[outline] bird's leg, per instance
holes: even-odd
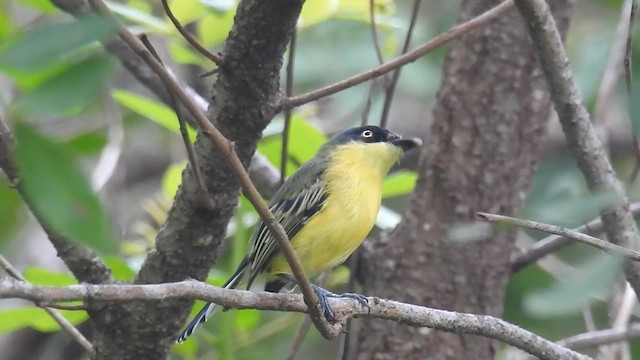
[[[371,309],[367,298],[363,295],[355,293],[350,293],[336,294],[316,285],[312,284],[311,285],[314,291],[318,297],[320,304],[326,319],[331,323],[335,323],[335,316],[328,302],[328,298],[348,298],[357,300],[360,305],[370,311]],[[295,277],[289,274],[281,274],[277,277],[288,283],[297,284]]]

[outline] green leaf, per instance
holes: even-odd
[[[182,179],[182,173],[186,166],[186,162],[182,162],[170,165],[165,172],[162,178],[162,189],[167,198],[172,199],[175,197],[178,188],[181,183]]]
[[[291,120],[289,139],[288,156],[291,161],[288,161],[287,172],[288,176],[300,165],[306,162],[312,158],[323,144],[327,141],[327,137],[321,132],[306,121],[305,120],[302,113],[294,113]],[[272,164],[280,169],[281,160],[282,142],[282,135],[263,139],[258,145],[258,150],[261,154],[265,155]]]
[[[151,120],[162,127],[175,133],[179,133],[179,123],[176,114],[170,107],[158,102],[137,94],[123,90],[112,90],[112,95],[118,103],[134,112]],[[195,132],[187,123],[187,128],[192,142],[195,138]]]
[[[201,66],[205,68],[211,66],[210,61],[206,60],[203,56],[193,50],[182,43],[173,41],[169,43],[168,49],[173,59],[177,62],[183,64],[188,64],[197,65]]]
[[[116,61],[110,56],[91,57],[70,67],[49,79],[24,96],[18,104],[18,110],[27,115],[71,115],[80,113],[96,98],[100,90],[116,68]]]
[[[111,270],[111,272],[114,278],[119,281],[130,281],[134,279],[135,273],[124,260],[114,256],[104,256],[103,259],[105,263]]]
[[[35,285],[44,286],[65,286],[77,284],[75,277],[69,274],[65,273],[51,271],[44,268],[38,267],[28,267],[24,272],[24,276],[27,281]]]
[[[111,1],[105,1],[110,10],[128,20],[136,24],[144,26],[149,30],[155,32],[167,34],[171,31],[172,27],[167,23],[161,19],[154,16],[149,13],[140,10],[134,7],[132,7],[119,3]]]
[[[29,6],[42,12],[49,13],[58,11],[58,9],[52,4],[50,0],[22,0],[19,2],[23,5]]]
[[[15,190],[11,188],[8,179],[4,178],[0,178],[0,248],[10,240],[13,238],[12,236],[20,227],[26,217],[26,212],[21,198]]]
[[[405,195],[412,193],[416,183],[418,176],[416,172],[412,171],[402,171],[391,174],[387,177],[383,183],[382,192],[382,197],[387,198]]]
[[[238,328],[244,331],[250,331],[256,328],[260,323],[261,316],[261,312],[257,310],[246,310],[242,311],[238,311],[236,314],[236,324]]]
[[[39,316],[36,320],[32,321],[31,326],[35,329],[41,332],[50,332],[57,331],[61,329],[60,325],[50,316],[42,311],[46,316]],[[59,310],[57,311],[73,325],[77,325],[89,319],[88,315],[86,311],[78,310],[70,311],[72,310]]]
[[[115,29],[114,25],[108,20],[98,16],[88,16],[69,23],[58,23],[43,25],[28,32],[0,48],[0,68],[17,70],[26,72],[42,68],[57,62],[70,53],[93,42],[106,39]]]
[[[528,313],[540,317],[553,317],[570,315],[581,312],[584,307],[590,305],[594,300],[593,296],[604,294],[621,272],[625,260],[619,256],[607,255],[600,255],[575,268],[567,275],[547,289],[535,291],[525,297],[523,306]]]
[[[107,138],[103,130],[99,130],[97,131],[92,131],[75,135],[75,136],[65,141],[60,143],[69,153],[80,155],[95,155],[101,151],[107,143]]]
[[[201,44],[206,47],[218,45],[226,39],[233,24],[233,20],[235,15],[235,9],[224,12],[208,12],[204,18],[198,23],[198,32]]]
[[[59,330],[60,326],[43,309],[35,308],[18,308],[16,309],[0,311],[0,317],[3,321],[0,324],[0,333],[4,333],[13,331],[27,327],[32,327],[42,332],[50,332]],[[78,324],[88,319],[88,314],[84,311],[78,311],[58,310],[72,325]]]
[[[181,24],[187,24],[193,21],[198,19],[205,13],[206,9],[203,3],[199,0],[169,0],[169,5],[175,17],[179,20]]]
[[[17,144],[16,155],[18,165],[21,171],[21,183],[28,197],[33,204],[34,209],[55,232],[67,237],[73,241],[83,243],[103,252],[113,252],[114,244],[109,223],[105,213],[97,197],[93,192],[85,176],[78,168],[74,166],[71,158],[64,152],[62,147],[36,132],[23,123],[15,126],[15,136]]]

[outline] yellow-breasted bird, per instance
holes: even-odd
[[[406,151],[421,145],[422,141],[417,138],[405,139],[383,128],[375,126],[365,126],[347,130],[339,134],[323,145],[316,155],[287,179],[269,202],[269,207],[286,232],[307,275],[312,276],[342,263],[361,243],[372,228],[381,204],[382,182],[391,167]],[[296,284],[285,257],[279,251],[277,242],[264,223],[260,222],[253,234],[249,253],[241,262],[235,272],[225,284],[224,288],[236,288],[243,278],[247,276],[247,290],[259,274],[265,273],[267,277],[265,291],[278,292],[286,285]],[[208,302],[178,337],[177,342],[183,342],[204,322],[212,315],[216,305]],[[333,316],[326,297],[349,297],[357,299],[361,304],[368,306],[364,296],[357,294],[335,294],[314,285],[326,318],[331,321]]]

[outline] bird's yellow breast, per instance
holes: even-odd
[[[312,276],[341,263],[358,247],[373,227],[381,202],[382,182],[389,169],[399,158],[401,151],[392,145],[383,143],[367,144],[357,142],[339,146],[333,153],[323,176],[327,187],[327,198],[322,208],[302,229],[291,241],[294,248],[307,274]],[[290,274],[291,270],[283,256],[279,253],[267,267],[269,275]]]

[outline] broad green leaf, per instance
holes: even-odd
[[[208,12],[204,18],[198,23],[198,32],[200,40],[203,46],[210,47],[221,44],[226,39],[233,24],[233,20],[235,15],[235,9],[223,13],[213,12]]]
[[[104,256],[103,259],[105,263],[111,270],[111,272],[114,278],[119,281],[130,281],[134,279],[135,273],[124,260],[114,256]]]
[[[57,331],[61,329],[59,324],[52,318],[42,310],[41,311],[46,315],[43,317],[41,316],[37,318],[37,320],[32,321],[31,326],[35,329],[41,332],[50,332]],[[63,317],[67,319],[72,325],[76,325],[81,323],[89,319],[87,312],[82,310],[76,310],[72,311],[68,310],[58,310]]]
[[[15,190],[10,185],[8,179],[4,178],[0,178],[0,249],[9,241],[13,238],[12,236],[20,227],[26,217],[26,212],[21,198]]]
[[[93,57],[69,67],[63,72],[52,77],[24,96],[18,103],[18,109],[23,113],[29,115],[73,115],[82,111],[96,98],[100,90],[116,68],[116,61],[108,56],[103,57]]]
[[[292,115],[289,137],[288,158],[287,175],[291,175],[298,166],[306,162],[312,158],[323,144],[327,141],[327,137],[321,132],[305,121],[300,112]],[[282,136],[274,136],[265,139],[258,144],[258,151],[267,157],[270,162],[279,168],[281,163],[282,141]]]
[[[49,315],[44,310],[36,308],[16,308],[18,309],[4,310],[0,310],[0,317],[3,321],[0,321],[0,334],[17,330],[30,326],[34,321],[38,321]]]
[[[600,255],[573,269],[573,271],[547,289],[535,291],[525,297],[523,306],[528,313],[540,317],[551,317],[571,315],[580,312],[594,301],[593,295],[603,295],[620,274],[625,260],[619,256],[607,255]]]
[[[387,198],[405,195],[412,193],[416,183],[418,176],[416,172],[412,171],[402,171],[391,174],[387,177],[383,183],[382,192],[382,197]]]
[[[45,13],[55,12],[59,10],[52,4],[50,0],[20,0],[20,4],[31,7]]]
[[[146,117],[162,127],[175,133],[180,133],[178,119],[175,113],[170,107],[158,102],[137,94],[123,90],[112,90],[112,95],[117,102],[123,106],[140,115]],[[187,123],[187,128],[191,140],[195,141],[195,132]]]
[[[26,125],[18,123],[15,127],[15,136],[17,144],[16,155],[18,165],[21,171],[21,183],[35,210],[54,231],[74,241],[86,244],[91,247],[104,252],[111,252],[115,248],[109,222],[103,209],[97,197],[93,192],[85,176],[73,163],[72,159],[65,152],[61,146],[34,131]]]
[[[172,41],[169,44],[168,49],[173,59],[177,62],[183,64],[189,64],[198,65],[204,67],[211,66],[210,61],[206,60],[203,56],[196,52],[186,45],[185,46],[182,42]]]
[[[181,24],[187,24],[193,21],[198,19],[205,13],[206,9],[203,3],[199,0],[173,0],[169,1],[169,5],[174,16],[179,20]]]
[[[60,326],[42,309],[34,308],[20,308],[9,310],[0,311],[0,317],[2,320],[0,323],[0,333],[10,332],[27,327],[32,327],[41,332],[50,332],[59,330]],[[72,325],[78,324],[88,319],[88,314],[84,311],[76,311],[58,310]]]
[[[27,281],[35,285],[46,286],[65,286],[77,284],[75,277],[69,274],[65,273],[51,271],[44,268],[38,267],[28,267],[24,272],[24,276]]]
[[[304,5],[302,11],[300,15],[299,24],[303,27],[309,27],[326,20],[337,10],[339,1],[313,0],[307,0]]]
[[[167,34],[171,31],[172,27],[167,23],[161,19],[154,16],[147,12],[139,10],[139,9],[119,3],[111,1],[105,1],[110,10],[128,20],[136,24],[144,26],[149,30],[155,32]]]
[[[55,63],[67,55],[93,42],[106,39],[115,29],[114,25],[108,20],[98,16],[88,16],[72,22],[64,23],[58,23],[43,25],[28,32],[0,48],[0,68],[17,70],[26,72],[42,68]]]
[[[238,328],[244,331],[250,331],[256,328],[260,324],[261,316],[261,312],[257,310],[253,310],[247,309],[249,310],[238,311],[236,314],[236,324]]]
[[[165,172],[162,178],[162,189],[167,198],[172,199],[175,197],[177,191],[182,180],[182,173],[186,166],[186,162],[181,162],[174,164],[170,165]]]
[[[11,18],[7,12],[0,11],[0,43],[5,43],[14,32],[15,30],[13,22]]]
[[[65,141],[60,143],[69,153],[80,155],[94,155],[98,153],[103,149],[107,142],[107,138],[103,130],[96,131],[92,131],[75,135],[75,136]]]

